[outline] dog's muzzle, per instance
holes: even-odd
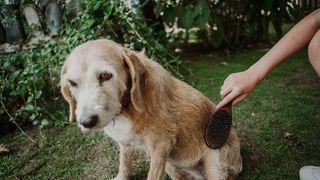
[[[86,128],[93,128],[97,123],[99,118],[98,115],[95,115],[91,116],[87,118],[81,118],[80,120],[80,124],[84,126]]]

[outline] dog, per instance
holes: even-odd
[[[61,70],[61,91],[70,108],[69,121],[76,120],[79,127],[83,132],[102,130],[109,136],[117,142],[120,148],[120,162],[118,174],[114,179],[125,180],[129,178],[132,155],[135,150],[144,150],[150,158],[150,167],[147,180],[159,180],[164,178],[165,172],[174,180],[185,179],[206,179],[210,180],[233,179],[242,171],[242,160],[240,152],[240,143],[235,130],[231,129],[227,142],[223,147],[217,150],[213,150],[207,147],[204,141],[204,129],[212,113],[216,111],[216,106],[200,92],[187,84],[171,76],[160,64],[147,58],[144,52],[137,52],[123,47],[113,41],[100,39],[89,41],[75,48],[66,59]]]

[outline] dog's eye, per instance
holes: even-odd
[[[77,87],[78,85],[78,84],[71,80],[68,80],[71,86],[73,87]]]
[[[108,80],[112,78],[113,75],[111,73],[107,72],[103,72],[99,75],[98,79],[101,85],[102,81],[103,82]]]

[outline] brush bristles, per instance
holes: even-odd
[[[232,114],[224,110],[217,110],[212,116],[207,125],[205,131],[204,138],[206,143],[208,147],[214,149],[218,149],[222,147],[227,141],[232,124]]]

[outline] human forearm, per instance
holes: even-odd
[[[307,45],[310,42],[311,38],[313,42],[311,42],[313,49],[314,49],[311,54],[309,51],[310,61],[312,65],[320,76],[320,54],[318,49],[320,48],[320,32],[318,37],[314,34],[319,30],[320,26],[320,9],[307,16],[303,19],[297,24],[275,45],[258,61],[247,70],[242,72],[234,73],[228,76],[224,82],[223,86],[221,88],[220,94],[223,99],[217,106],[217,108],[222,107],[231,101],[236,104],[248,96],[248,95],[257,85],[273,68],[300,49]]]
[[[258,61],[247,70],[252,73],[256,76],[258,82],[265,77],[267,73],[280,63],[285,59],[307,45],[310,41],[314,35],[320,28],[320,11],[318,10],[307,16],[298,23],[275,45]]]

